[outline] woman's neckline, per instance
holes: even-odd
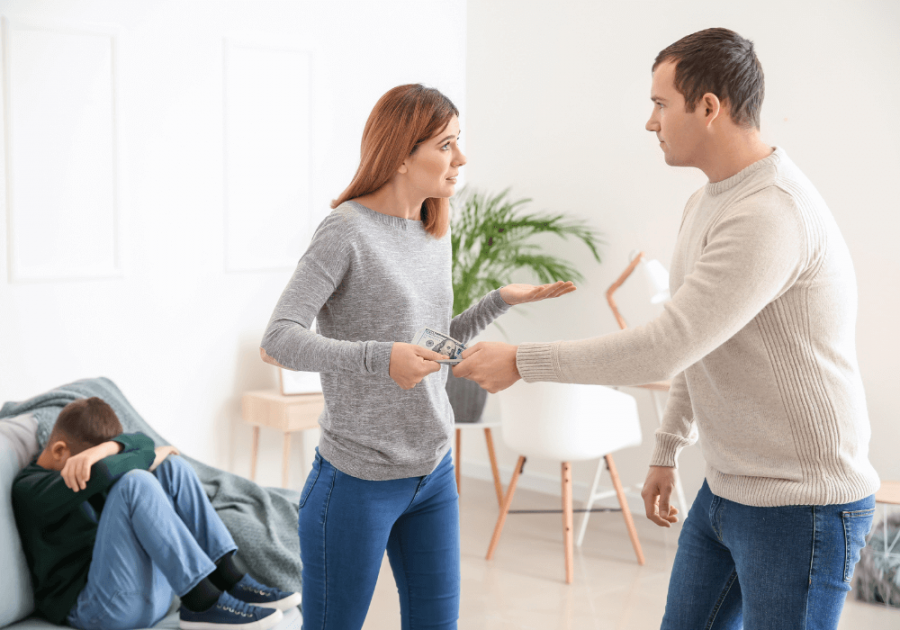
[[[349,200],[345,203],[350,203],[364,214],[380,222],[390,226],[398,227],[404,230],[424,231],[423,221],[419,220],[406,219],[401,217],[386,214],[372,209],[355,200]]]

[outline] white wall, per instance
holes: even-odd
[[[668,266],[684,204],[691,193],[706,182],[700,171],[668,168],[653,138],[643,127],[650,113],[651,66],[657,52],[687,34],[713,26],[726,26],[754,41],[767,78],[762,120],[763,138],[771,144],[782,146],[818,187],[834,213],[853,254],[859,285],[858,355],[868,398],[873,434],[870,457],[883,478],[900,478],[897,384],[900,377],[900,331],[895,323],[900,305],[900,261],[895,243],[900,226],[900,206],[896,189],[900,169],[899,134],[895,119],[900,87],[893,79],[900,64],[900,4],[893,2],[788,2],[767,0],[749,4],[702,1],[633,2],[548,2],[496,0],[469,3],[467,100],[468,176],[471,185],[497,191],[509,186],[516,196],[534,198],[533,208],[563,211],[588,220],[608,237],[603,265],[595,265],[584,248],[547,240],[548,251],[571,257],[588,278],[579,291],[556,302],[529,307],[527,316],[508,314],[503,321],[511,342],[585,338],[618,330],[602,294],[627,265],[629,251],[639,247]],[[632,389],[640,403],[645,444],[615,457],[625,482],[640,485],[646,473],[656,422],[648,394]],[[657,311],[643,302],[645,290],[639,278],[616,293],[623,315],[634,324],[648,320]],[[690,500],[702,482],[704,465],[698,447],[681,455],[682,475]],[[485,474],[486,451],[481,437],[471,432],[463,443],[464,471]],[[558,466],[534,461],[528,470],[555,479],[536,485],[557,489]],[[593,465],[575,465],[575,482],[589,483]],[[507,482],[515,454],[499,448]],[[503,340],[493,327],[482,338]],[[513,390],[527,397],[527,384]]]
[[[247,475],[250,430],[240,420],[240,394],[246,390],[278,386],[276,372],[258,359],[258,345],[271,311],[310,235],[357,168],[362,127],[377,98],[396,84],[422,82],[438,87],[465,108],[465,1],[252,2],[24,1],[0,1],[4,52],[3,207],[0,228],[0,401],[20,400],[75,379],[103,374],[114,379],[144,417],[186,453]],[[281,451],[279,436],[262,431],[260,482],[279,484]],[[298,485],[303,473],[295,464],[292,483]]]

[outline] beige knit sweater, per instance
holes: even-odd
[[[877,491],[880,479],[868,460],[870,429],[855,347],[857,285],[848,247],[822,197],[781,148],[724,181],[708,184],[691,197],[686,206],[671,265],[671,299],[660,316],[645,326],[590,339],[519,345],[516,365],[524,380],[615,385],[632,385],[674,378],[651,465],[674,466],[680,449],[700,438],[710,489],[718,496],[751,506],[814,505],[840,504],[861,499]]]

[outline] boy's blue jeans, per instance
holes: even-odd
[[[457,628],[460,591],[460,546],[458,497],[452,460],[449,453],[428,476],[386,481],[365,481],[340,472],[317,453],[312,470],[301,493],[299,527],[302,568],[303,630],[352,630],[362,628],[371,600],[385,551],[388,555],[399,592],[403,630],[424,629],[447,630]]]
[[[67,624],[82,630],[114,630],[151,627],[163,617],[171,604],[173,594],[184,595],[215,569],[214,562],[236,548],[234,541],[211,505],[193,469],[180,457],[171,455],[153,473],[136,469],[124,475],[110,490],[101,515],[87,583],[67,618]]]
[[[750,507],[713,495],[705,481],[683,525],[669,586],[663,630],[828,630],[836,628],[846,596],[850,589],[853,572],[871,527],[874,511],[874,495],[849,504],[817,506]]]

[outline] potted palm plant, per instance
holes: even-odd
[[[511,283],[513,274],[523,270],[531,271],[542,284],[563,280],[581,281],[584,277],[566,260],[545,254],[534,240],[535,236],[549,234],[582,241],[589,249],[597,262],[601,262],[599,248],[603,243],[598,232],[583,222],[569,219],[562,214],[527,213],[524,208],[532,199],[510,199],[508,189],[494,195],[463,189],[454,199],[451,220],[451,239],[453,260],[452,279],[454,299],[453,316],[462,313],[488,292]],[[474,382],[454,377],[451,370],[447,384],[447,391],[457,422],[479,422],[483,413],[487,392]]]

